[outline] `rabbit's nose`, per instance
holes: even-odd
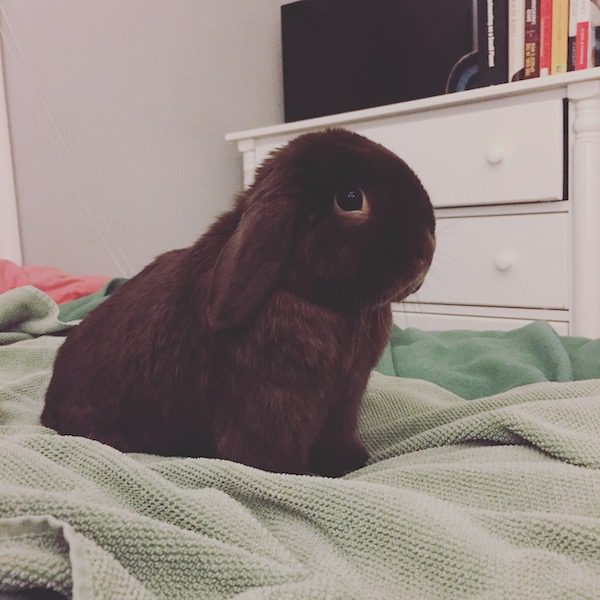
[[[410,287],[409,294],[409,295],[414,293],[418,291],[421,288],[424,281],[424,277],[422,277],[419,282],[414,285]]]
[[[424,281],[430,265],[430,260],[423,259],[418,261],[416,271],[417,275],[410,285],[410,292],[411,294],[415,292],[420,289]]]
[[[425,273],[431,264],[436,246],[436,242],[435,235],[426,229],[418,239],[413,248],[415,258],[413,263],[414,267],[414,272],[419,273]]]
[[[427,230],[427,239],[431,247],[431,253],[433,254],[434,251],[436,246],[436,241],[435,234],[431,231]]]
[[[418,260],[419,263],[423,263],[423,267],[426,271],[429,267],[432,261],[436,246],[436,239],[434,233],[428,230],[427,229],[424,241],[424,256]]]

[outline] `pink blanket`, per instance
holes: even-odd
[[[51,267],[29,266],[20,266],[10,261],[0,259],[0,294],[13,288],[29,285],[36,287],[48,295],[58,304],[70,301],[97,291],[111,279],[106,276],[73,276]]]

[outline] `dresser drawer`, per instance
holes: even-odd
[[[398,119],[394,127],[391,123],[356,127],[356,131],[381,143],[403,158],[418,174],[436,207],[477,205],[563,199],[563,164],[564,160],[563,105],[559,98],[541,101],[511,105],[475,105],[469,112],[440,111],[440,115],[411,120],[407,117]]]
[[[559,97],[541,100],[501,105],[496,102],[484,102],[472,105],[469,111],[450,109],[440,109],[416,115],[407,115],[347,124],[343,126],[384,145],[406,161],[421,179],[435,207],[479,205],[555,200],[563,200],[563,166],[564,158],[563,103]],[[257,140],[255,163],[259,165],[268,153],[291,139],[293,135]]]
[[[568,216],[565,212],[502,216],[440,218],[437,222],[437,246],[432,266],[421,289],[405,300],[431,303],[534,308],[567,308],[569,304],[569,279]]]

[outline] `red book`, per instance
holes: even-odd
[[[580,70],[590,68],[590,54],[589,50],[590,40],[590,21],[578,22],[576,29],[576,38],[574,58],[574,66],[575,70]]]
[[[540,76],[549,75],[551,67],[552,29],[552,0],[540,0],[540,7],[539,30],[540,39],[539,48],[539,62]]]

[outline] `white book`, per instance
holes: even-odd
[[[508,81],[520,80],[524,78],[525,57],[525,0],[509,0],[508,9],[509,32],[508,57]]]

